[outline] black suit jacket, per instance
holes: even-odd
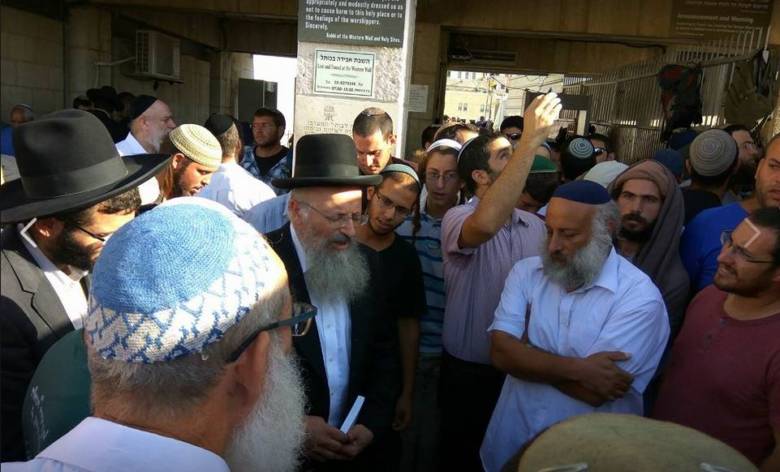
[[[357,422],[369,428],[377,436],[383,435],[390,430],[401,385],[401,372],[396,321],[387,313],[384,293],[376,253],[361,245],[361,249],[369,263],[371,277],[365,293],[349,305],[351,325],[351,350],[348,394],[346,409],[350,408],[359,394],[367,398]],[[308,415],[323,417],[326,421],[329,415],[330,397],[325,368],[315,319],[314,324],[305,336],[293,338],[293,344],[300,361],[308,402]],[[288,274],[289,284],[293,300],[310,302],[302,270],[292,239],[289,223],[281,228],[266,235],[267,239],[284,263]]]
[[[23,244],[15,227],[9,226],[2,231],[0,254],[0,383],[2,414],[1,426],[2,430],[2,461],[26,460],[22,435],[21,416],[23,402],[29,382],[44,353],[54,342],[74,328],[56,292]]]

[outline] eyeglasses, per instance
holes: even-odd
[[[307,207],[313,210],[325,219],[331,223],[334,227],[339,228],[347,226],[350,221],[355,225],[361,225],[366,223],[369,217],[360,213],[343,214],[335,215],[336,216],[326,214],[309,203],[302,201],[298,201],[298,203]]]
[[[509,139],[513,141],[515,141],[521,138],[522,134],[523,133],[510,133],[504,135]]]
[[[298,337],[306,335],[310,330],[312,322],[318,311],[316,307],[304,302],[297,302],[293,304],[293,313],[291,317],[287,319],[274,322],[268,325],[259,328],[255,331],[232,352],[225,362],[230,363],[235,362],[242,354],[254,341],[261,332],[273,330],[282,327],[290,326],[292,337]]]
[[[412,210],[403,206],[397,205],[389,198],[381,194],[378,189],[374,192],[376,197],[383,209],[388,209],[393,208],[395,212],[395,215],[405,218],[410,214]]]
[[[439,172],[425,172],[425,181],[430,185],[440,182],[438,181],[442,178],[445,184],[449,184],[454,182],[458,180],[459,176],[456,172],[449,172],[442,174],[437,173]]]
[[[105,244],[112,234],[108,234],[103,236],[99,236],[96,234],[86,229],[79,225],[73,224],[72,226],[77,229],[85,233],[91,237]]]
[[[731,252],[735,254],[744,261],[751,263],[774,263],[774,260],[767,260],[757,259],[748,254],[746,250],[743,248],[734,244],[732,237],[733,231],[723,231],[720,238],[721,244]]]

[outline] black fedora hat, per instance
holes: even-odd
[[[109,105],[114,108],[112,111],[117,111],[122,109],[124,105],[120,99],[114,87],[108,86],[102,86],[101,88],[89,89],[86,93],[89,100],[96,104],[100,103],[105,105]]]
[[[361,175],[357,162],[357,153],[353,140],[348,136],[340,134],[312,134],[301,137],[296,146],[296,160],[292,178],[271,180],[273,185],[280,188],[357,186],[361,187],[377,185],[382,181],[381,175]]]
[[[5,224],[86,208],[133,188],[151,178],[167,164],[170,156],[161,154],[145,154],[120,157],[107,130],[93,114],[79,110],[66,110],[52,113],[36,120],[17,127],[14,131],[13,139],[20,178],[0,186],[0,223]]]

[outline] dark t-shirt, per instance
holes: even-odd
[[[737,320],[729,316],[722,308],[728,294],[711,285],[700,292],[690,304],[683,327],[673,346],[653,414],[653,418],[673,422],[696,429],[724,442],[737,450],[758,465],[769,455],[775,446],[773,432],[780,430],[780,334],[780,313],[758,320]]]
[[[718,196],[708,191],[702,190],[697,190],[683,187],[682,192],[684,202],[685,214],[685,226],[697,215],[702,211],[713,207],[720,206],[722,203]]]
[[[388,248],[378,252],[382,267],[383,280],[387,284],[388,312],[394,317],[419,317],[423,315],[426,309],[426,302],[421,265],[414,247],[397,235],[394,241]]]
[[[259,157],[257,154],[255,148],[255,160],[261,175],[266,176],[271,169],[275,165],[284,158],[285,158],[289,150],[287,147],[282,146],[282,150],[278,153],[274,155],[267,157]]]

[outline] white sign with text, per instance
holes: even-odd
[[[348,52],[316,49],[315,54],[314,94],[360,97],[373,97],[375,53]]]

